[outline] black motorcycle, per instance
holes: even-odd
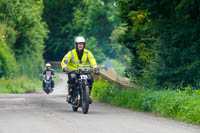
[[[90,66],[84,65],[78,67],[78,70],[72,70],[69,72],[67,73],[75,73],[77,74],[77,78],[75,83],[75,87],[72,92],[72,103],[69,104],[72,104],[72,108],[74,112],[77,112],[79,106],[80,107],[82,108],[82,112],[83,114],[87,114],[89,109],[89,104],[90,104],[89,100],[90,96],[89,91],[89,84],[87,78],[88,80],[88,74],[90,74],[94,71],[93,70]]]
[[[43,75],[45,76],[41,75],[40,76],[40,77],[44,77],[44,79],[45,87],[43,89],[46,94],[52,93],[53,90],[51,86],[52,78],[55,78],[55,76],[51,75]]]

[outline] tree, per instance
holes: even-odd
[[[7,0],[1,0],[0,5],[0,18],[1,16],[0,24],[4,24],[6,26],[4,36],[5,34],[5,42],[4,46],[7,46],[9,50],[10,48],[11,53],[15,58],[20,69],[19,69],[21,74],[25,74],[31,76],[38,76],[39,72],[43,69],[43,55],[42,57],[44,45],[44,40],[47,36],[47,30],[46,23],[43,22],[41,17],[43,8],[43,1],[41,0],[36,0],[38,1],[32,0],[11,0],[13,1]]]
[[[9,77],[16,76],[17,71],[18,73],[18,68],[15,57],[14,56],[11,50],[7,44],[6,45],[5,38],[5,31],[6,25],[0,24],[0,78],[4,76],[5,78],[5,76]]]
[[[76,8],[75,6],[75,11],[74,15],[73,24],[77,31],[78,31],[80,35],[84,35],[88,38],[93,37],[96,39],[98,45],[96,48],[103,52],[106,56],[110,56],[111,57],[115,55],[117,53],[112,53],[112,49],[110,40],[109,39],[113,30],[114,30],[115,26],[119,24],[119,22],[118,18],[116,14],[117,12],[117,8],[115,5],[115,1],[113,0],[102,1],[100,0],[94,1],[86,0],[82,0],[82,1]],[[98,61],[101,62],[105,60],[105,57]],[[98,55],[96,56],[102,55],[102,53],[97,53]]]
[[[101,1],[101,0],[94,1],[84,0],[76,0],[66,1],[62,0],[58,1],[46,0],[44,4],[45,4],[44,14],[43,16],[46,21],[50,29],[49,38],[46,42],[45,54],[44,55],[46,60],[61,60],[66,53],[74,47],[74,38],[79,35],[83,36],[88,40],[96,43],[92,44],[88,41],[93,49],[95,46],[96,53],[98,58],[99,56],[98,62],[101,63],[105,58],[105,56],[112,56],[116,53],[112,53],[110,49],[112,49],[109,38],[115,26],[119,23],[117,18],[116,13],[117,8],[114,0]]]
[[[200,22],[199,24],[200,16],[200,11],[199,9],[200,1],[196,0],[173,0],[175,1],[167,0],[152,1],[146,0],[126,0],[124,1],[120,0],[119,4],[121,15],[122,20],[128,24],[129,31],[121,41],[124,42],[127,47],[132,50],[133,55],[138,55],[134,57],[140,61],[141,61],[140,54],[144,55],[144,53],[139,50],[146,51],[151,51],[154,53],[154,48],[152,49],[151,44],[154,44],[156,50],[155,54],[147,54],[150,58],[151,56],[153,63],[149,67],[154,71],[151,78],[155,78],[157,85],[173,84],[177,85],[181,84],[186,85],[190,84],[196,87],[199,83],[200,78],[199,73],[200,61],[199,46]],[[136,62],[136,67],[139,63],[139,70],[145,70],[143,64],[141,68],[141,62]],[[142,23],[139,23],[139,28],[136,22],[142,18]],[[140,44],[138,50],[138,40]],[[141,39],[141,37],[146,39]],[[152,58],[153,56],[156,58]]]
[[[51,0],[45,0],[44,3],[44,10],[43,17],[44,19],[47,23],[50,31],[48,35],[49,37],[45,44],[45,51],[44,56],[46,60],[53,60],[60,61],[63,57],[70,49],[74,48],[74,39],[76,35],[77,37],[77,32],[72,24],[74,8],[79,2],[79,0],[61,0],[57,1]]]
[[[132,66],[128,69],[127,73],[130,77],[136,81],[136,80],[144,78],[144,75],[150,71],[151,71],[151,66],[153,62],[155,53],[155,44],[154,46],[155,39],[155,35],[153,31],[152,33],[151,25],[152,23],[150,18],[148,17],[150,16],[149,12],[145,11],[146,10],[139,9],[139,4],[140,2],[136,0],[119,0],[118,2],[118,6],[120,9],[120,16],[122,23],[124,23],[122,27],[127,29],[126,30],[126,34],[118,38],[118,42],[123,45],[127,47],[131,52],[133,56],[132,61]]]
[[[106,58],[105,55],[104,53],[103,55],[102,49],[98,48],[98,44],[97,40],[93,37],[91,37],[88,39],[87,40],[86,48],[92,52],[97,62],[100,62]]]

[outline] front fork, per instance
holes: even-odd
[[[83,93],[85,93],[85,86],[88,85],[89,87],[89,84],[87,80],[80,79],[77,84],[76,83],[73,87],[69,85],[69,91],[68,89],[69,92],[67,93],[70,93],[72,97],[72,102],[77,105],[79,106],[81,103],[81,98]],[[92,91],[90,90],[89,90],[90,92]]]
[[[82,90],[84,93],[85,89],[85,86],[89,86],[89,84],[87,80],[82,80],[80,85],[81,87],[80,89],[82,93]],[[80,92],[80,94],[81,94],[81,93]]]
[[[87,80],[80,79],[79,83],[78,83],[76,92],[77,92],[78,103],[79,105],[79,107],[82,102],[82,95],[85,93],[86,89],[85,91],[85,86],[89,84],[88,83]]]

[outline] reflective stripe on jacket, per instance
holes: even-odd
[[[91,66],[93,69],[97,67],[97,63],[93,55],[89,50],[85,49],[84,50],[83,55],[81,61],[79,59],[77,54],[76,49],[72,49],[74,50],[68,52],[64,57],[62,60],[61,65],[63,71],[64,66],[65,67],[66,67],[71,70],[78,70],[78,66],[81,65],[91,65]]]

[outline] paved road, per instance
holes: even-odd
[[[200,127],[182,123],[171,120],[153,115],[148,113],[145,113],[124,109],[107,104],[98,102],[94,102],[90,107],[89,114],[85,115],[81,113],[81,109],[77,112],[72,112],[71,106],[65,103],[66,83],[66,75],[60,73],[61,80],[56,86],[54,93],[49,95],[44,94],[42,91],[34,94],[12,95],[0,95],[0,133],[200,133]]]

